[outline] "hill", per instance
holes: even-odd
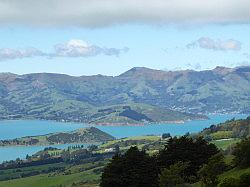
[[[245,119],[234,120],[234,119],[226,121],[226,122],[217,125],[213,125],[208,128],[205,128],[202,132],[198,133],[208,139],[218,140],[221,139],[231,139],[229,138],[236,139],[234,138],[242,139],[247,137],[250,136],[250,116]]]
[[[0,140],[0,146],[6,146],[27,145],[47,145],[60,144],[81,143],[93,143],[110,141],[115,139],[114,137],[94,127],[90,127],[90,128],[79,129],[71,132],[63,132],[50,134],[46,135],[36,136],[31,136],[13,139],[14,140]]]
[[[166,114],[174,114],[175,119],[163,119],[162,121],[176,121],[189,119],[189,116],[182,113],[216,113],[243,112],[248,113],[250,109],[250,66],[233,68],[218,67],[212,70],[200,71],[194,71],[190,70],[182,71],[164,71],[145,68],[134,68],[118,76],[104,76],[100,75],[92,76],[84,76],[76,77],[60,74],[41,73],[33,74],[20,75],[5,73],[0,74],[0,119],[13,119],[28,118],[76,121],[91,123],[93,121],[102,121],[100,117],[96,118],[96,116],[102,116],[104,120],[108,116],[99,110],[113,108],[128,106],[132,108],[136,105],[148,107],[154,109],[152,110],[151,118],[147,115],[141,113],[139,118],[150,122],[153,115],[159,110],[166,109]],[[136,109],[133,115],[137,116],[139,112]],[[119,114],[112,113],[117,117],[121,118]],[[161,121],[158,117],[155,121]],[[132,119],[129,119],[125,122],[129,122]],[[134,120],[138,123],[140,120]]]

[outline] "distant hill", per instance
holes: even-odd
[[[200,113],[204,114],[211,113],[243,112],[247,113],[250,112],[250,66],[233,68],[218,67],[212,70],[202,71],[195,71],[191,70],[181,71],[168,71],[154,70],[146,68],[134,68],[118,76],[104,76],[100,75],[75,77],[61,74],[54,74],[44,73],[21,75],[6,73],[0,74],[0,119],[13,119],[28,118],[47,119],[71,121],[92,122],[106,121],[112,115],[112,119],[116,121],[122,120],[122,116],[126,118],[125,122],[131,121],[135,122],[148,121],[178,121],[190,118],[186,113]],[[147,112],[147,114],[139,111],[140,106],[147,106],[153,110]],[[163,109],[167,111],[156,119],[152,119],[154,114]],[[128,106],[133,109],[123,112],[121,108]],[[175,116],[174,118],[167,118],[161,119],[166,113],[168,117]],[[112,114],[106,116],[112,109]],[[108,110],[100,112],[103,108]],[[114,108],[119,108],[117,113]]]
[[[81,143],[94,143],[110,141],[115,139],[114,137],[94,127],[90,127],[90,128],[79,129],[71,132],[63,132],[50,134],[46,135],[36,136],[29,136],[21,138],[18,138],[10,140],[0,140],[0,146],[4,146],[31,145],[47,145],[60,144]]]
[[[130,104],[128,105],[117,105],[98,108],[96,110],[92,110],[92,114],[88,116],[88,123],[98,124],[105,125],[116,125],[137,124],[154,123],[167,122],[171,122],[180,123],[184,121],[190,120],[201,119],[207,119],[207,117],[203,115],[198,115],[170,110],[162,107],[155,106],[144,104]]]
[[[205,128],[202,132],[198,133],[206,138],[207,138],[215,140],[221,139],[238,138],[242,139],[250,136],[250,116],[245,119],[234,120],[234,119],[226,121],[226,122],[216,125],[212,125],[208,128]]]

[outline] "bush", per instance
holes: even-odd
[[[173,165],[172,165],[168,168],[163,169],[160,175],[159,180],[159,186],[162,187],[170,187],[174,186],[183,185],[185,181],[184,182],[183,176],[184,172],[187,168],[188,167],[188,163],[179,162]]]
[[[179,138],[175,137],[174,138],[170,138],[166,146],[165,145],[165,149],[161,150],[157,158],[158,164],[158,165],[161,169],[166,168],[170,167],[169,166],[179,162],[189,162],[189,166],[185,172],[185,180],[186,182],[190,182],[189,178],[196,178],[197,176],[197,172],[203,164],[207,163],[210,157],[218,153],[219,152],[217,148],[214,144],[210,144],[203,139],[201,138],[194,139],[184,136]]]
[[[235,157],[234,161],[237,166],[244,167],[249,167],[250,165],[250,138],[248,138],[243,140],[239,143],[237,143],[233,152],[233,155],[235,155]]]
[[[132,147],[123,155],[118,155],[114,156],[110,163],[104,168],[104,172],[102,174],[100,187],[142,187],[144,186],[147,187],[154,187],[158,186],[158,174],[156,166],[155,160],[143,151],[139,151],[137,147]]]
[[[171,137],[170,133],[163,133],[162,135],[162,139],[166,139]]]
[[[239,186],[242,187],[249,187],[250,185],[250,173],[244,173],[246,174],[242,174],[240,177],[240,179]]]
[[[203,165],[203,167],[199,170],[198,174],[201,179],[202,183],[206,185],[207,186],[216,186],[218,182],[218,175],[222,173],[223,173],[226,168],[226,165],[224,161],[224,156],[220,153],[215,155],[210,158],[207,164]]]

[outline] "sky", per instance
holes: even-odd
[[[232,67],[245,65],[249,65],[250,59],[250,10],[250,0],[212,0],[205,2],[198,0],[104,0],[38,0],[34,1],[30,0],[0,0],[0,72],[10,72],[18,74],[36,73],[41,72],[60,73],[78,76],[99,74],[116,76],[134,67],[145,67],[164,70],[177,70],[192,69],[197,71],[214,68],[218,66]]]

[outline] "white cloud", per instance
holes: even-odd
[[[181,24],[200,23],[217,23],[221,24],[242,23],[250,23],[250,13],[249,9],[250,5],[250,0],[211,0],[207,1],[197,0],[20,0],[0,0],[0,24],[22,24],[43,26],[46,25],[66,26],[71,25],[89,27],[99,27],[109,25],[124,23],[148,23],[152,24],[173,23]]]
[[[35,48],[28,48],[19,50],[15,49],[7,48],[3,48],[1,49],[0,50],[0,61],[7,60],[11,60],[25,58],[39,56],[46,56],[46,54],[39,50]]]
[[[54,51],[49,53],[42,52],[41,50],[34,48],[18,49],[4,48],[0,49],[0,61],[26,58],[35,57],[41,57],[41,56],[50,58],[63,57],[87,57],[101,55],[114,56],[118,56],[122,53],[126,53],[129,50],[126,46],[122,49],[112,48],[102,47],[95,45],[88,44],[88,43],[82,40],[74,39],[72,39],[65,43],[60,44],[56,44],[54,47]]]
[[[51,55],[54,56],[58,56],[75,57],[81,57],[92,56],[96,55],[100,53],[99,48],[89,44],[81,40],[71,40],[66,43],[60,44],[55,45],[55,53]]]
[[[74,39],[62,44],[59,44],[55,45],[55,53],[52,53],[51,56],[58,57],[62,56],[67,57],[84,57],[95,56],[101,54],[110,56],[115,55],[113,56],[118,56],[123,52],[127,52],[128,50],[129,49],[125,47],[124,49],[111,48],[101,47],[94,45],[88,44],[87,42],[80,40]]]
[[[197,47],[205,49],[213,50],[218,51],[237,51],[241,50],[241,42],[238,41],[233,39],[223,40],[214,40],[210,38],[206,37],[201,37],[196,41],[189,44],[187,44],[187,48],[193,48]]]

